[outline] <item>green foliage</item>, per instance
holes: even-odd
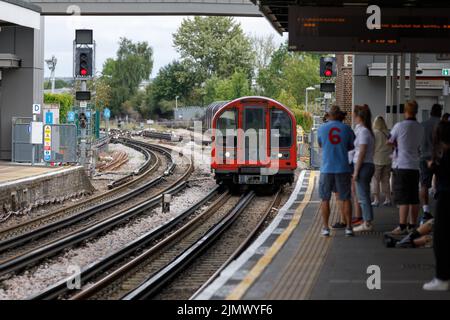
[[[65,124],[68,111],[70,111],[73,105],[74,99],[72,95],[67,93],[60,94],[44,93],[44,103],[59,103],[60,107],[60,122]]]
[[[296,124],[301,126],[306,133],[310,132],[313,125],[313,118],[311,114],[297,108],[292,110],[295,116],[297,122],[298,123]]]
[[[135,43],[125,38],[121,38],[119,42],[119,47],[116,59],[107,59],[104,64],[103,69],[103,75],[111,89],[111,94],[110,103],[113,114],[123,114],[128,112],[130,108],[129,105],[122,105],[129,100],[137,93],[139,85],[144,79],[149,79],[153,66],[153,49],[149,46],[147,42],[139,42]]]
[[[236,71],[230,78],[224,79],[218,79],[216,76],[207,81],[205,87],[205,93],[206,91],[205,99],[206,103],[210,103],[214,101],[225,100],[232,100],[240,97],[252,95],[252,91],[250,87],[249,80],[243,72]]]
[[[176,50],[180,53],[182,61],[188,64],[196,75],[198,83],[202,83],[212,76],[216,76],[222,79],[230,77],[237,68],[246,74],[250,79],[253,72],[254,54],[251,41],[244,33],[239,23],[230,17],[197,17],[189,18],[183,20],[180,27],[173,36],[173,40]]]

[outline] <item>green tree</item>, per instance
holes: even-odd
[[[44,103],[58,103],[60,106],[60,122],[62,123],[66,122],[66,119],[68,111],[70,111],[73,105],[74,101],[73,95],[66,93],[60,94],[44,93]]]
[[[214,101],[225,100],[232,100],[240,97],[252,95],[252,90],[251,90],[249,81],[244,72],[236,71],[230,78],[226,79],[218,79],[216,76],[207,81],[205,86],[206,98],[206,103],[210,103]]]
[[[97,110],[101,110],[105,108],[110,107],[111,99],[111,87],[106,78],[104,77],[100,77],[94,81],[95,94],[94,97],[95,106]]]
[[[139,85],[143,80],[149,79],[153,66],[153,49],[149,46],[147,42],[140,42],[134,43],[130,40],[122,37],[119,42],[119,47],[116,59],[107,59],[104,64],[103,69],[103,75],[106,79],[107,84],[111,87],[111,107],[113,114],[124,114],[129,112],[129,106],[124,106],[123,103],[129,100],[137,93]]]
[[[230,17],[197,17],[189,18],[183,20],[180,27],[173,36],[173,40],[176,50],[180,53],[182,60],[188,64],[196,74],[198,84],[202,83],[214,75],[222,79],[230,77],[237,69],[242,70],[250,80],[253,70],[254,54],[250,40],[244,33],[239,23]]]

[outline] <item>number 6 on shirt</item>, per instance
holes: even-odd
[[[334,133],[336,132],[340,133],[341,131],[342,130],[336,127],[334,127],[330,129],[328,136],[329,141],[334,145],[339,144],[340,144],[342,140],[340,136],[341,135]]]

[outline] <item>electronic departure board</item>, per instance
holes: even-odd
[[[450,8],[381,8],[377,26],[381,29],[370,29],[367,23],[373,28],[373,18],[372,13],[367,13],[367,7],[341,7],[337,8],[325,7],[311,7],[289,6],[289,46],[291,50],[324,52],[406,52],[429,53],[441,53],[450,52]]]

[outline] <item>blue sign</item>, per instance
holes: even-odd
[[[51,160],[51,151],[49,150],[45,150],[44,153],[44,161],[48,162],[49,161]]]
[[[46,111],[45,118],[45,123],[48,124],[53,124],[53,112],[48,111],[47,113]]]
[[[110,109],[106,108],[105,107],[103,114],[103,115],[105,119],[109,119],[111,114]]]
[[[88,117],[88,120],[91,116],[91,112],[90,111],[86,111],[85,114],[87,119]]]
[[[67,121],[70,122],[74,122],[75,120],[75,112],[71,111],[69,111],[67,115]]]

